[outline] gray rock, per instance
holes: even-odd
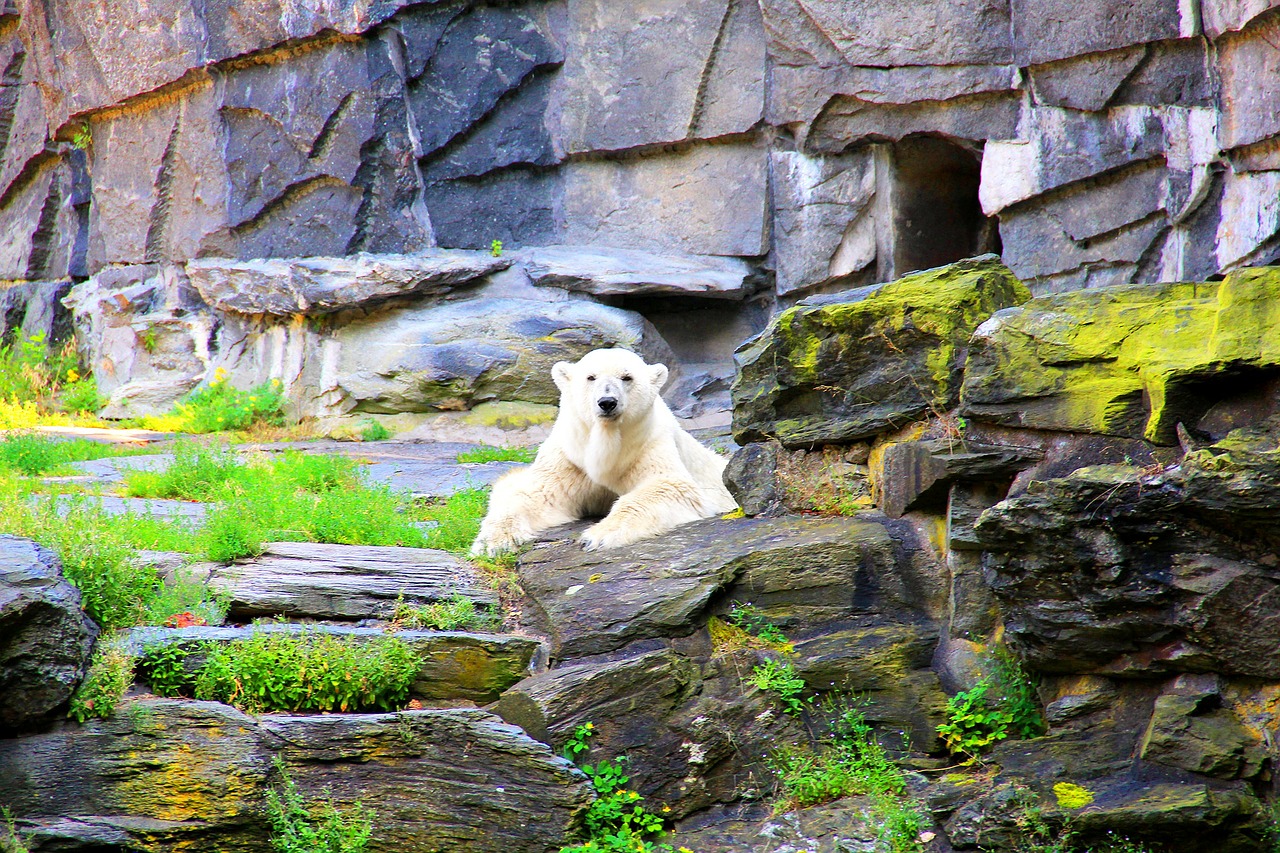
[[[573,161],[564,166],[564,237],[553,242],[572,244],[603,244],[663,253],[680,252],[705,255],[756,256],[766,254],[768,152],[761,143],[703,144],[660,156],[656,154],[622,160],[600,159]]]
[[[0,214],[7,226],[0,235],[0,280],[26,279],[51,280],[82,273],[77,261],[79,244],[83,236],[84,224],[82,215],[75,205],[76,172],[67,160],[55,157],[34,157],[26,166],[24,180],[16,181],[0,198]]]
[[[357,411],[385,412],[462,409],[493,399],[555,404],[560,396],[551,378],[551,367],[559,360],[574,361],[593,348],[617,346],[633,350],[652,362],[669,362],[670,352],[650,325],[639,314],[579,300],[557,304],[520,300],[484,298],[442,306],[396,310],[343,326],[334,337],[342,349],[337,362],[338,384]]]
[[[1218,42],[1217,69],[1221,87],[1221,121],[1218,138],[1224,150],[1261,141],[1280,134],[1280,119],[1276,114],[1276,94],[1267,87],[1257,87],[1256,81],[1280,73],[1280,56],[1271,45],[1280,34],[1280,21],[1273,16],[1260,23],[1241,32],[1224,35]]]
[[[699,0],[693,3],[674,3],[669,0],[649,0],[624,8],[604,0],[589,0],[569,7],[567,58],[561,83],[559,140],[567,153],[604,151],[746,132],[758,122],[764,109],[765,54],[763,33],[758,4],[741,0]]]
[[[978,94],[940,102],[928,101],[904,105],[882,104],[863,100],[859,97],[842,95],[832,98],[814,122],[808,138],[809,143],[819,151],[839,152],[856,143],[882,139],[899,140],[911,135],[926,134],[973,140],[990,138],[1003,139],[1017,136],[1022,108],[1021,99],[1014,91],[990,94]]]
[[[21,825],[48,846],[91,837],[127,846],[174,850],[192,841],[231,853],[262,850],[268,830],[264,802],[266,789],[279,787],[272,760],[282,760],[306,801],[329,795],[341,809],[358,801],[375,813],[374,851],[460,848],[481,852],[544,853],[566,844],[591,796],[587,779],[544,747],[486,712],[470,710],[403,711],[397,714],[251,717],[216,703],[153,699],[128,700],[111,719],[80,726],[66,723],[33,738],[0,740],[0,772],[16,782],[7,789],[6,802]],[[174,790],[183,793],[183,806],[175,811]]]
[[[1038,103],[1048,106],[1079,110],[1099,111],[1112,101],[1118,90],[1147,56],[1146,47],[1139,45],[1114,50],[1071,57],[1060,61],[1032,67],[1029,71],[1033,91]]]
[[[877,250],[875,222],[872,206],[876,188],[873,155],[868,151],[814,158],[801,152],[774,151],[771,164],[774,186],[774,210],[773,235],[776,270],[776,289],[779,295],[788,295],[808,288],[832,278],[865,270],[875,263]]]
[[[880,481],[880,506],[888,517],[901,517],[906,511],[930,508],[937,510],[945,508],[949,500],[951,485],[958,481],[1006,481],[1041,458],[1041,454],[1033,449],[985,445],[962,438],[896,442],[882,449]]]
[[[1145,61],[1115,94],[1115,104],[1137,104],[1154,105],[1174,104],[1187,107],[1216,107],[1216,85],[1212,78],[1206,44],[1202,38],[1192,38],[1147,45]]]
[[[41,334],[47,342],[64,341],[71,333],[71,316],[61,301],[71,288],[72,282],[68,280],[14,283],[0,289],[0,339],[8,340],[20,336],[28,338]]]
[[[1128,284],[1139,277],[1139,262],[1150,252],[1157,248],[1169,226],[1161,211],[1152,211],[1143,218],[1101,235],[1075,240],[1063,228],[1063,221],[1046,208],[1054,205],[1024,206],[1025,212],[1007,211],[1001,215],[1001,238],[1007,241],[1004,257],[1010,268],[1037,294],[1083,289],[1086,282],[1092,288]],[[1151,199],[1134,196],[1109,212],[1101,214],[1101,219],[1124,215],[1130,207]],[[1093,207],[1086,194],[1061,206],[1079,209]],[[1134,187],[1134,182],[1116,188],[1120,191]],[[1064,285],[1062,279],[1069,279],[1076,286]],[[1101,193],[1102,199],[1112,194]]]
[[[775,441],[748,444],[736,451],[730,459],[724,473],[724,483],[746,516],[779,514],[783,509],[782,496],[777,478],[778,457],[782,450],[781,446]]]
[[[319,315],[357,306],[369,306],[397,297],[437,296],[472,283],[490,273],[510,266],[512,260],[474,252],[433,251],[408,255],[358,255],[338,258],[266,259],[243,261],[204,259],[187,262],[186,271],[192,285],[205,301],[219,310],[244,314]]]
[[[855,441],[911,422],[930,411],[945,412],[956,400],[970,335],[980,322],[999,308],[1025,300],[1028,292],[994,256],[985,256],[904,277],[896,282],[821,299],[780,312],[765,331],[742,346],[734,356],[739,370],[733,386],[735,439],[741,444],[772,438],[791,448]]]
[[[389,616],[399,598],[410,604],[423,604],[461,594],[479,605],[491,606],[497,599],[491,590],[482,586],[474,570],[463,561],[444,551],[399,547],[280,542],[265,544],[263,556],[216,568],[209,584],[229,598],[229,614],[234,618],[278,615],[321,619],[354,620]]]
[[[582,550],[572,541],[557,540],[534,549],[522,559],[519,568],[522,586],[538,607],[538,617],[550,638],[553,660],[567,660],[614,651],[637,641],[690,635],[705,619],[708,605],[729,589],[740,600],[750,600],[776,621],[793,620],[806,623],[840,618],[873,606],[910,607],[919,597],[905,586],[889,535],[879,522],[846,518],[788,518],[776,519],[709,520],[686,525],[660,538],[646,540],[607,556]]]
[[[1216,693],[1205,694],[1187,690],[1183,684],[1188,678],[1184,676],[1175,680],[1170,689],[1156,699],[1151,719],[1140,748],[1139,757],[1144,760],[1223,779],[1250,778],[1260,771],[1264,753],[1261,739],[1251,734],[1231,710],[1220,707],[1222,697]]]
[[[1183,32],[1179,6],[1160,0],[1140,0],[1130,3],[1097,3],[1084,8],[1055,0],[1010,0],[1015,57],[1020,66],[1036,65],[1074,56],[1116,49],[1158,40],[1178,38]]]
[[[431,700],[462,700],[489,702],[527,675],[539,647],[538,640],[524,637],[456,631],[402,630],[391,632],[423,658],[423,665],[411,690],[411,695]],[[265,623],[243,628],[198,627],[177,629],[159,628],[135,628],[128,633],[127,642],[132,653],[142,656],[159,648],[178,646],[190,652],[184,666],[193,673],[203,664],[209,644],[223,644],[245,640],[256,634],[317,634],[368,643],[389,635],[386,627],[354,627],[320,624],[304,625],[281,623]]]
[[[10,732],[30,726],[64,704],[84,674],[98,629],[81,609],[80,592],[64,578],[56,556],[36,543],[6,535],[0,535],[0,725],[0,727],[0,731]]]
[[[427,184],[423,194],[438,245],[451,248],[489,249],[494,239],[511,248],[528,245],[543,245],[563,242],[565,229],[561,213],[565,194],[565,180],[561,172],[515,166],[492,171],[478,177],[435,181]]]
[[[747,283],[752,274],[751,267],[739,259],[704,256],[661,255],[640,251],[592,246],[554,246],[521,251],[519,258],[534,284],[605,297],[639,295],[670,294],[739,299],[746,295]]]
[[[1206,0],[1201,7],[1201,14],[1203,18],[1203,27],[1206,34],[1215,39],[1227,31],[1244,29],[1253,19],[1280,4],[1274,0]]]

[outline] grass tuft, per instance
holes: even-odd
[[[460,464],[498,462],[505,461],[527,463],[531,463],[536,456],[537,448],[525,446],[508,446],[504,447],[486,446],[481,446],[473,449],[461,452],[457,455],[456,461]]]

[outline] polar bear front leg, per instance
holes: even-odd
[[[710,513],[705,510],[705,497],[697,485],[686,479],[656,476],[644,481],[631,491],[620,497],[606,517],[583,533],[581,540],[586,550],[610,549],[633,543],[681,525],[708,517]]]
[[[495,482],[491,492],[488,511],[470,551],[472,556],[495,556],[503,552],[511,551],[532,540],[545,530],[578,519],[588,510],[612,500],[612,493],[606,494],[580,471],[574,468],[548,468],[536,465],[514,471]]]

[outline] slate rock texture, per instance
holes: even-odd
[[[0,538],[0,647],[0,731],[13,732],[41,721],[65,704],[85,672],[98,628],[81,610],[79,591],[62,576],[61,565],[54,554],[31,541],[3,534]]]

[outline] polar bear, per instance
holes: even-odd
[[[559,413],[552,429],[530,466],[508,473],[493,485],[488,512],[471,549],[472,555],[493,555],[516,548],[545,530],[586,516],[605,516],[581,535],[582,544],[589,550],[617,548],[686,523],[732,511],[737,505],[721,480],[726,461],[684,431],[659,394],[669,374],[666,365],[650,365],[631,351],[616,348],[591,351],[576,363],[558,362],[551,372],[560,393]]]

